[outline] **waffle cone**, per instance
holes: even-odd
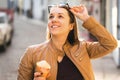
[[[41,76],[46,78],[48,75],[50,71],[50,67],[51,68],[49,64],[44,60],[37,62],[36,65],[36,70],[37,72],[41,72],[43,74]]]

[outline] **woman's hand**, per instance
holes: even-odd
[[[41,77],[42,73],[38,72],[35,72],[34,75],[34,80],[46,80],[46,78],[45,77]]]
[[[80,19],[80,20],[85,21],[90,17],[88,14],[87,8],[83,5],[79,5],[81,6],[76,6],[71,8],[70,10],[74,15]]]

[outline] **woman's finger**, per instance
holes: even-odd
[[[35,72],[34,75],[34,77],[39,77],[43,74],[40,72]]]
[[[79,13],[83,12],[84,8],[84,6],[75,6],[77,7],[72,7],[70,10],[75,13]]]

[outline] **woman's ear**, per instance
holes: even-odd
[[[70,26],[70,30],[73,30],[74,24],[75,23],[71,23]]]

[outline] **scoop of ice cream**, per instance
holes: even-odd
[[[49,63],[44,60],[37,62],[37,66],[41,67],[42,68],[50,69],[51,68],[49,64],[47,64]]]
[[[40,76],[44,77],[48,77],[47,76],[50,71],[51,66],[48,64],[49,63],[44,60],[37,62],[36,65],[36,71],[41,72],[43,74]]]

